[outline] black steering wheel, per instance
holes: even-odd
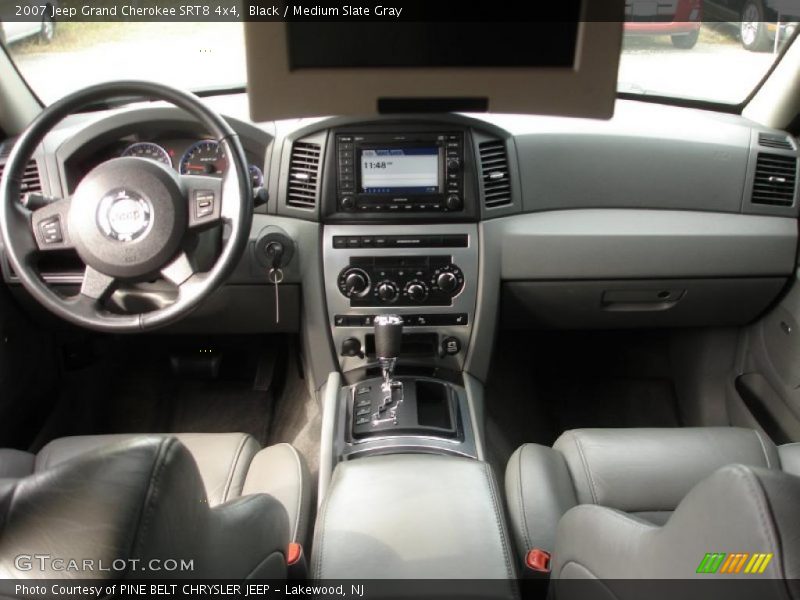
[[[17,141],[7,161],[0,187],[0,231],[8,260],[25,288],[48,310],[77,325],[101,331],[126,332],[150,330],[172,322],[189,313],[228,277],[247,245],[252,221],[253,201],[248,166],[239,138],[227,122],[191,94],[151,82],[121,81],[84,88],[45,108]],[[166,101],[195,117],[220,144],[229,164],[223,178],[182,175],[160,162],[134,157],[114,158],[97,166],[82,179],[71,197],[53,199],[36,210],[27,210],[20,201],[20,184],[25,167],[45,135],[62,119],[89,104],[121,97]],[[166,307],[139,314],[119,314],[105,309],[104,302],[120,283],[149,280],[159,275],[177,285],[177,298]],[[68,297],[57,294],[40,278],[36,266],[40,253],[74,248],[86,266],[79,295]],[[187,232],[222,222],[229,226],[229,236],[214,266],[205,273],[196,273],[182,247]]]

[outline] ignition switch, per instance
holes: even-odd
[[[293,240],[285,233],[273,227],[263,230],[255,243],[255,255],[256,259],[261,266],[268,269],[285,269],[287,265],[291,262],[295,252],[295,245]]]

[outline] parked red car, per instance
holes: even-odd
[[[626,14],[625,35],[669,35],[674,46],[683,49],[692,49],[698,41],[702,18],[702,11],[701,0],[626,0],[625,16]]]

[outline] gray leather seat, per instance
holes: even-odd
[[[511,526],[520,557],[535,547],[554,553],[552,577],[639,578],[693,578],[705,552],[760,552],[776,554],[765,575],[796,578],[800,573],[800,526],[795,514],[800,495],[800,443],[777,447],[757,430],[727,427],[717,428],[645,429],[587,429],[564,432],[552,448],[526,443],[513,454],[507,467],[505,485]]]
[[[0,450],[0,521],[5,524],[0,546],[0,570],[10,577],[22,577],[7,560],[21,552],[58,554],[50,548],[37,547],[37,540],[46,546],[59,535],[59,527],[94,530],[100,548],[114,547],[122,538],[185,537],[180,543],[157,539],[155,547],[182,549],[182,556],[198,557],[204,565],[200,576],[281,576],[274,568],[271,548],[283,555],[289,542],[305,539],[309,504],[309,478],[304,461],[288,443],[262,449],[250,435],[235,434],[121,435],[67,437],[50,442],[37,455],[8,449]],[[140,530],[148,527],[137,519],[140,511],[152,510],[155,520],[165,517],[165,531],[158,534]],[[234,573],[224,570],[233,564],[216,556],[224,550],[249,559],[233,567]],[[66,556],[87,557],[71,548]],[[55,527],[51,532],[43,529],[48,521]],[[198,573],[183,573],[176,576],[193,577]],[[93,515],[104,517],[96,524]]]

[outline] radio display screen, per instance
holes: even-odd
[[[360,177],[362,193],[373,194],[434,194],[440,192],[440,149],[434,145],[429,147],[379,148],[362,149],[360,153]]]

